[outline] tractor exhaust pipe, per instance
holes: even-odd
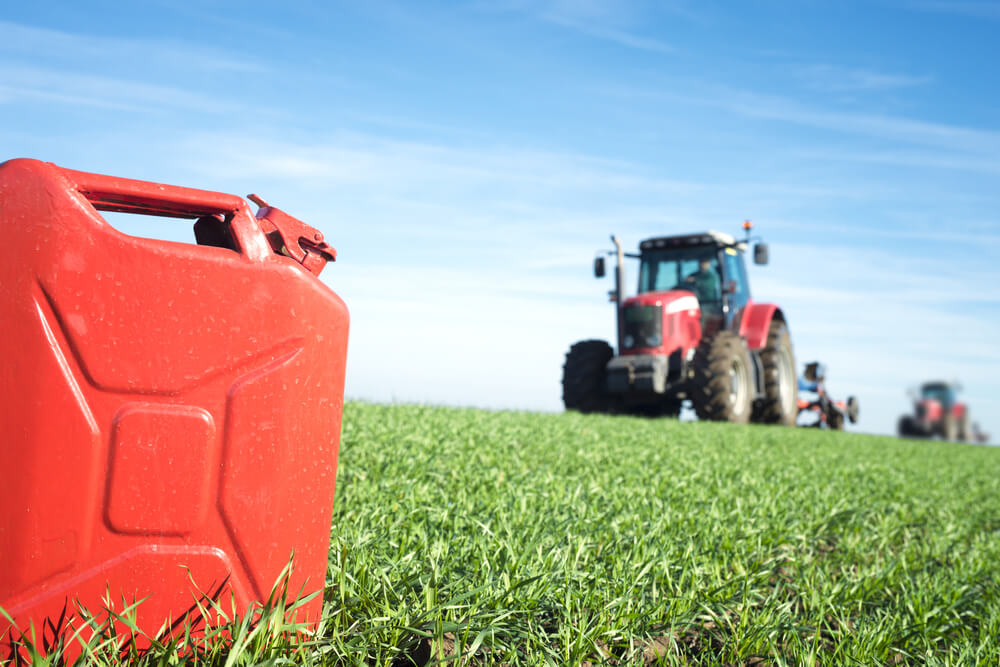
[[[615,245],[616,249],[617,262],[615,272],[615,282],[614,297],[616,312],[617,334],[617,351],[620,356],[623,351],[624,327],[624,308],[623,304],[625,291],[625,281],[624,252],[621,244],[617,237],[612,234],[611,239]]]

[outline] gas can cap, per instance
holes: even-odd
[[[323,233],[277,208],[271,206],[256,194],[251,194],[246,197],[259,207],[256,218],[275,253],[284,255],[296,260],[317,277],[328,261],[336,261],[336,251],[324,241]]]

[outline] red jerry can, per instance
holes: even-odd
[[[76,600],[97,614],[107,591],[118,603],[148,598],[138,606],[139,627],[152,635],[166,619],[180,620],[201,594],[217,597],[227,610],[232,595],[240,609],[265,598],[294,551],[290,593],[320,591],[325,583],[342,410],[348,323],[347,306],[316,277],[334,253],[318,231],[251,196],[260,207],[255,217],[242,197],[76,171],[33,160],[17,159],[0,164],[0,592],[0,603],[20,630],[72,611]],[[112,228],[98,210],[193,219],[198,246],[133,237]],[[321,611],[321,594],[303,609],[298,621],[316,621]],[[14,631],[0,615],[0,632]]]

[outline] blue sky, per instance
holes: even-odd
[[[750,268],[753,297],[783,306],[799,360],[826,361],[832,393],[861,400],[860,431],[890,433],[908,404],[905,389],[926,378],[961,379],[974,416],[986,430],[1000,431],[1000,197],[996,185],[1000,170],[1000,2],[912,0],[753,2],[748,3],[476,0],[471,2],[255,3],[8,3],[0,15],[0,139],[5,157],[35,157],[73,168],[242,194],[254,192],[324,231],[341,258],[322,275],[353,311],[347,387],[348,397],[541,410],[561,410],[559,379],[563,354],[575,339],[613,336],[613,314],[604,294],[612,285],[591,278],[590,260],[614,232],[634,249],[643,237],[713,228],[734,233],[748,217],[771,245],[771,265]],[[132,233],[190,240],[186,224],[135,224]]]

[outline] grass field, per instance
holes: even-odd
[[[1000,664],[1000,453],[999,449],[793,429],[570,414],[556,415],[348,403],[345,412],[324,621],[319,635],[295,652],[284,650],[288,638],[255,637],[251,649],[235,655],[220,645],[207,662],[251,665],[265,658],[298,663],[396,665],[425,664],[461,653],[464,664],[549,665]]]

